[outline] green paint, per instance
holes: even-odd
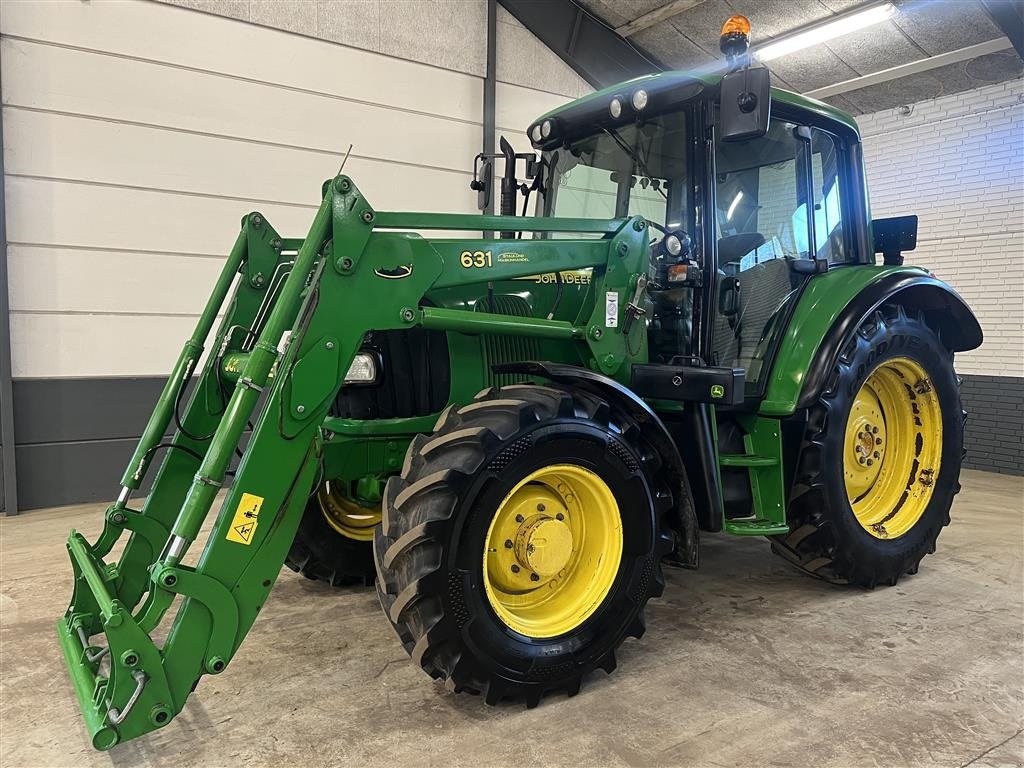
[[[436,328],[473,342],[453,356],[452,400],[467,403],[492,374],[481,364],[479,340],[493,334],[533,337],[557,350],[554,359],[574,359],[628,380],[628,340],[642,350],[643,323],[630,336],[602,331],[605,307],[592,298],[610,290],[624,295],[647,266],[647,234],[641,220],[565,221],[375,213],[349,178],[342,176],[324,184],[324,197],[305,239],[284,241],[258,213],[249,215],[194,332],[182,352],[126,473],[125,487],[138,488],[154,459],[162,458],[152,491],[141,511],[122,500],[109,508],[104,530],[94,546],[74,532],[67,545],[75,570],[75,594],[57,630],[94,745],[102,750],[166,724],[180,710],[199,677],[222,671],[233,657],[277,577],[317,476],[352,478],[367,500],[380,499],[382,478],[398,470],[412,434],[430,430],[437,416],[369,423],[325,417],[367,329]],[[455,227],[603,233],[607,239],[449,241],[382,229],[433,225],[444,230]],[[193,449],[200,459],[175,449],[162,456],[153,450],[169,426],[182,380],[187,380],[206,343],[225,354],[210,356],[180,419],[194,439],[179,431],[173,442]],[[181,564],[211,509],[241,436],[254,415],[256,421],[241,463],[194,568]],[[546,308],[528,318],[476,311],[474,304],[489,283],[508,286]],[[554,289],[537,274],[592,269],[591,279],[576,286],[556,319],[543,318]],[[90,637],[102,633],[115,661],[127,653],[133,664],[116,663],[106,672],[81,649],[78,627]],[[121,722],[111,722],[110,712],[126,708],[142,672],[147,683]],[[126,530],[130,539],[116,567],[102,560]],[[299,250],[282,284],[274,282],[288,245]],[[147,634],[170,619],[166,642],[159,648]],[[482,267],[462,256],[465,249],[491,252]],[[266,408],[253,414],[262,390],[268,390]],[[168,617],[175,594],[188,598]],[[243,275],[229,300],[227,293],[236,273]],[[286,330],[292,333],[283,355],[278,349]],[[213,320],[224,309],[220,328],[212,334]],[[258,336],[238,329],[258,327]],[[272,286],[277,294],[263,306]]]
[[[753,504],[754,519],[734,520],[725,519],[724,528],[726,532],[738,535],[774,535],[788,532],[785,503],[786,495],[784,482],[781,429],[778,419],[745,416],[740,418],[740,423],[744,430],[744,455],[719,455],[719,466],[748,468]]]
[[[895,273],[926,274],[924,270],[915,267],[875,266],[860,265],[837,268],[811,278],[801,296],[792,318],[784,333],[759,412],[767,416],[786,416],[794,412],[802,390],[805,376],[826,334],[845,307],[865,288],[878,280]]]
[[[439,414],[362,421],[328,415],[366,333],[419,327],[446,333],[451,369],[450,404],[465,404],[486,387],[519,379],[492,371],[493,356],[561,361],[593,370],[629,385],[633,363],[648,363],[647,324],[643,316],[624,333],[626,309],[649,265],[648,229],[643,218],[563,219],[375,211],[348,176],[325,180],[320,205],[305,238],[282,238],[258,212],[247,215],[194,331],[186,341],[123,477],[123,496],[107,509],[102,533],[93,545],[73,531],[67,544],[74,574],[74,596],[56,630],[93,745],[103,750],[163,726],[175,716],[203,675],[220,673],[232,661],[280,572],[311,492],[322,479],[356,484],[357,496],[370,503],[380,500],[386,478],[398,472],[412,437],[432,430]],[[781,343],[759,414],[743,416],[744,454],[718,456],[718,466],[747,470],[754,500],[754,520],[725,522],[726,531],[742,535],[773,535],[787,530],[780,418],[793,412],[809,366],[831,324],[858,292],[887,274],[912,268],[850,266],[810,278]],[[584,97],[577,105],[642,86],[654,89],[695,81],[710,94],[719,80],[665,72]],[[432,238],[410,230],[559,233],[566,238]],[[777,90],[773,98],[857,130],[851,118],[823,104]],[[139,510],[127,498],[155,467],[153,489]],[[179,403],[179,387],[190,378],[204,350],[211,350],[187,401]],[[191,451],[157,450],[179,409],[181,426],[171,441]],[[229,486],[206,539],[196,540],[223,486]],[[252,432],[232,481],[228,467],[249,424]],[[516,300],[516,311],[497,310],[487,303],[490,293]],[[116,564],[105,561],[125,532],[129,538]],[[110,647],[110,669],[95,657],[101,643]],[[654,403],[662,413],[679,413],[681,402]],[[182,564],[192,545],[201,546],[193,567]],[[103,641],[84,648],[78,632]],[[144,674],[145,683],[133,707],[127,706]],[[725,396],[718,384],[709,390],[711,400]]]
[[[687,84],[698,84],[709,90],[716,89],[722,78],[721,74],[706,74],[669,71],[639,77],[595,92],[544,113],[533,122],[538,123],[547,118],[557,117],[574,108],[594,102],[609,103],[614,96],[629,98],[633,92],[641,88],[653,93],[678,87]],[[777,88],[771,88],[771,94],[773,101],[779,102],[835,122],[851,130],[859,137],[860,133],[855,120],[852,116],[826,103],[792,92]]]

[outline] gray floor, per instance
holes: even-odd
[[[449,694],[411,665],[381,615],[372,590],[331,590],[285,572],[240,652],[224,675],[204,679],[180,716],[165,729],[104,754],[90,750],[52,628],[65,606],[71,580],[62,542],[71,525],[92,536],[99,528],[99,506],[35,512],[0,520],[0,762],[3,766],[284,765],[459,765],[972,766],[1024,766],[1024,574],[1024,479],[967,471],[951,525],[918,575],[874,592],[829,587],[794,572],[769,553],[765,541],[706,537],[701,571],[669,571],[667,595],[648,607],[649,629],[643,640],[626,642],[615,675],[596,674],[576,698],[553,697],[530,712],[515,704],[489,708],[475,697]]]

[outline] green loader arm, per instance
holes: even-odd
[[[73,530],[67,544],[75,576],[72,602],[56,629],[94,748],[106,749],[170,723],[204,674],[220,674],[230,663],[272,589],[322,467],[322,425],[366,332],[416,326],[465,333],[512,334],[559,340],[579,346],[579,356],[603,373],[628,381],[630,362],[647,357],[644,323],[625,324],[626,300],[610,322],[604,297],[610,292],[627,298],[646,269],[648,245],[643,219],[585,220],[375,212],[347,176],[325,181],[321,204],[305,239],[282,239],[258,212],[248,215],[195,330],[183,349],[123,477],[121,494],[106,512],[103,532],[93,545]],[[593,296],[575,321],[517,318],[485,312],[423,306],[428,290],[583,268],[593,268]],[[599,233],[601,239],[429,240],[400,228]],[[237,454],[241,459],[198,558],[189,556]],[[140,489],[159,452],[164,451],[151,491],[140,511],[129,507],[131,493]],[[180,404],[221,309],[224,315],[183,413]],[[130,537],[116,565],[103,561],[126,530]],[[151,637],[169,612],[174,618],[162,646]],[[243,452],[238,448],[248,426],[252,430]],[[171,441],[164,438],[173,421],[177,428]],[[106,645],[91,644],[101,634]]]

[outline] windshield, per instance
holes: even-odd
[[[669,230],[680,229],[689,230],[689,177],[688,112],[680,111],[649,119],[640,124],[631,124],[605,129],[594,135],[574,141],[569,146],[544,153],[544,161],[553,172],[552,181],[538,202],[538,212],[548,216],[591,218],[612,218],[639,215]]]

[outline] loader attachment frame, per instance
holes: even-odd
[[[165,725],[180,711],[203,674],[220,674],[233,658],[272,589],[322,466],[322,424],[367,331],[419,326],[454,332],[526,335],[579,345],[581,357],[602,373],[628,382],[630,362],[647,357],[644,323],[625,324],[626,301],[609,320],[605,295],[631,296],[647,267],[647,228],[642,218],[598,220],[375,212],[347,175],[325,181],[321,203],[305,239],[283,239],[259,213],[248,214],[192,336],[185,344],[122,479],[121,495],[106,511],[103,531],[93,545],[73,530],[66,544],[74,571],[74,594],[56,630],[94,748],[106,749]],[[429,290],[592,267],[594,296],[575,321],[539,319],[425,306]],[[598,239],[428,240],[402,228],[597,233]],[[200,553],[190,561],[187,557],[231,471],[234,454],[241,458]],[[152,488],[140,510],[129,507],[131,494],[141,489],[159,451],[164,451]],[[182,411],[185,390],[206,348],[210,351]],[[115,565],[105,561],[124,532],[130,535]],[[174,615],[162,644],[153,639],[168,613]],[[244,451],[238,448],[250,426]],[[164,439],[173,422],[174,438]]]

